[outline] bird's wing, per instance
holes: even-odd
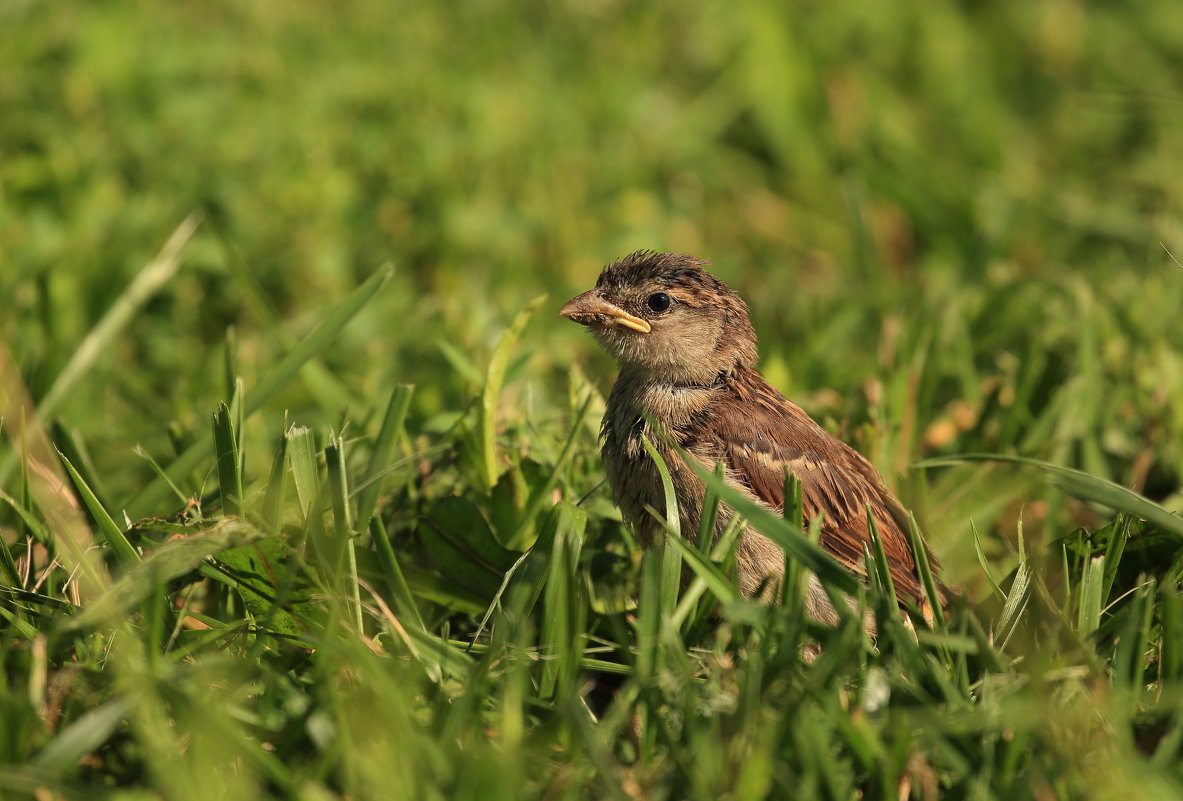
[[[783,508],[785,472],[790,470],[802,484],[805,522],[821,514],[823,518],[819,545],[853,571],[863,573],[864,546],[871,547],[866,507],[870,507],[888,562],[898,598],[923,599],[908,536],[900,524],[906,519],[903,509],[888,491],[872,465],[851,448],[828,434],[800,409],[758,378],[719,404],[712,427],[713,449],[724,462],[730,475],[749,489],[759,500],[778,510]]]

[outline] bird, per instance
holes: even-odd
[[[664,492],[658,468],[644,446],[647,439],[666,463],[674,489],[682,531],[698,536],[706,482],[682,460],[681,452],[710,471],[721,463],[725,483],[773,511],[783,512],[786,471],[800,481],[805,521],[820,517],[820,547],[851,572],[865,577],[865,549],[871,548],[868,508],[879,533],[900,607],[919,609],[928,620],[932,610],[919,577],[904,508],[872,464],[854,449],[827,432],[800,407],[779,393],[757,369],[757,338],[746,302],[706,268],[710,262],[683,254],[641,250],[604,266],[593,288],[571,299],[560,310],[560,315],[587,328],[600,345],[619,362],[619,374],[609,396],[601,428],[601,455],[609,483],[623,517],[644,548],[655,543],[663,528],[651,510],[664,509]],[[771,600],[784,571],[784,551],[749,525],[739,534],[735,560],[740,592],[747,598]],[[839,614],[815,575],[810,577],[805,595],[805,616],[824,623],[838,624]],[[732,514],[724,504],[716,519],[715,537],[721,534]],[[939,604],[947,604],[947,589],[937,580]],[[935,579],[940,564],[924,544]]]

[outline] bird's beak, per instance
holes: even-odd
[[[628,328],[641,333],[650,333],[651,325],[643,319],[632,315],[603,298],[598,291],[593,289],[578,296],[567,302],[560,310],[560,315],[580,324],[590,326],[616,326]]]

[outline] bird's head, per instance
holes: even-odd
[[[562,307],[559,314],[588,327],[602,346],[626,368],[641,369],[656,379],[692,384],[708,384],[739,366],[752,366],[757,359],[756,338],[745,303],[719,279],[703,269],[707,262],[685,255],[639,251],[604,267],[594,288],[572,299]]]

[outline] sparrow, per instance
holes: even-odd
[[[624,518],[643,546],[652,545],[662,526],[648,510],[665,507],[660,475],[642,443],[647,438],[664,460],[671,474],[683,531],[698,533],[706,485],[683,460],[679,448],[709,470],[722,463],[725,482],[778,514],[783,508],[786,470],[801,481],[805,521],[821,516],[820,546],[854,574],[865,575],[864,548],[869,548],[868,504],[887,557],[899,605],[927,608],[907,530],[907,514],[871,463],[845,443],[830,435],[798,406],[784,397],[756,370],[757,338],[745,302],[705,267],[710,263],[684,254],[638,251],[604,267],[594,288],[570,300],[559,310],[562,316],[587,327],[598,343],[619,362],[619,377],[611,391],[601,429],[601,454],[611,488]],[[741,593],[750,598],[771,598],[784,569],[784,552],[756,530],[746,526],[736,545],[736,565]],[[810,577],[804,612],[815,620],[835,624],[839,617],[816,577]],[[715,537],[721,534],[732,514],[724,505],[716,518]],[[935,577],[940,565],[924,546]],[[939,587],[940,604],[946,604],[945,588]]]

